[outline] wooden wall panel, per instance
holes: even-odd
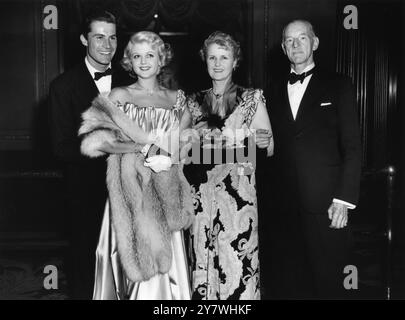
[[[359,25],[357,30],[347,30],[341,27],[337,29],[337,51],[336,68],[337,72],[348,75],[352,80],[356,88],[363,145],[363,167],[370,171],[380,169],[388,165],[398,162],[400,150],[399,144],[401,143],[399,108],[398,91],[401,53],[395,42],[396,35],[400,38],[401,30],[400,26],[401,16],[400,4],[395,2],[387,3],[378,2],[372,3],[361,1],[340,1],[338,11],[343,11],[343,7],[347,4],[356,5],[359,15]],[[344,16],[340,15],[338,24],[342,25]]]
[[[260,88],[264,88],[268,80],[268,72],[266,72],[267,59],[267,55],[269,44],[269,38],[267,25],[269,21],[269,8],[270,0],[248,0],[249,8],[248,15],[249,13],[249,21],[248,44],[247,48],[248,52],[247,54],[248,60],[248,84],[253,87]]]
[[[2,1],[0,4],[0,35],[1,43],[5,45],[5,50],[1,50],[0,63],[0,67],[2,74],[0,89],[2,100],[2,106],[0,110],[0,148],[27,148],[30,146],[33,110],[33,106],[39,99],[39,92],[37,84],[38,70],[37,56],[39,50],[38,46],[37,27],[38,23],[36,14],[37,6],[35,2],[19,1]]]
[[[353,30],[349,31],[339,28],[337,34],[337,47],[336,70],[337,72],[351,77],[356,88],[356,93],[359,111],[358,110],[363,146],[368,145],[368,133],[367,118],[370,116],[368,111],[367,104],[374,99],[369,97],[372,92],[373,87],[369,82],[369,75],[371,71],[369,67],[370,60],[366,38],[363,27],[357,31]],[[365,162],[367,157],[367,148],[363,148],[363,162]]]
[[[43,7],[50,4],[57,4],[61,2],[56,0],[44,1],[21,0],[13,1],[1,0],[0,5],[0,38],[4,48],[1,52],[0,61],[0,68],[2,72],[0,83],[0,92],[2,99],[0,111],[0,150],[28,150],[34,148],[35,133],[39,124],[38,119],[39,108],[42,108],[45,99],[50,78],[59,73],[58,30],[44,30],[43,25]],[[41,127],[47,123],[40,123]]]

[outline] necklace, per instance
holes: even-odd
[[[155,92],[157,92],[159,90],[159,86],[156,86],[156,87],[152,89],[146,88],[142,86],[138,83],[135,83],[135,88],[137,88],[141,90],[146,91],[146,94],[149,96],[153,96]]]
[[[218,94],[220,93],[216,94],[213,89],[211,89],[211,91],[215,99],[217,100],[221,98],[222,98],[223,94],[224,93],[220,94]]]

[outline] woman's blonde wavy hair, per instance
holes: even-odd
[[[172,50],[169,44],[163,42],[159,35],[153,32],[149,31],[141,31],[136,33],[131,36],[127,45],[124,50],[124,54],[121,63],[122,67],[131,74],[134,75],[130,57],[132,48],[137,43],[147,42],[154,50],[157,50],[158,55],[161,69],[167,66],[170,62],[173,56]]]

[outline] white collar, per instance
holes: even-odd
[[[301,73],[301,74],[309,71],[315,67],[315,63],[313,62],[305,68]],[[291,68],[290,72],[294,73],[298,74],[297,73],[291,66]]]
[[[88,60],[87,55],[85,58],[85,63],[87,67],[87,68],[91,75],[94,80],[94,78],[95,72],[101,72],[103,71],[98,70],[92,66]],[[109,68],[111,68],[111,62],[108,67]]]

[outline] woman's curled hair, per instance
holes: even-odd
[[[235,60],[237,61],[236,66],[238,66],[242,58],[241,50],[240,45],[232,36],[226,33],[220,31],[216,31],[211,34],[205,40],[203,45],[199,52],[200,56],[204,62],[205,60],[206,62],[208,47],[213,44],[217,44],[219,46],[231,51]]]
[[[121,64],[124,69],[125,70],[131,73],[133,72],[132,68],[131,59],[131,53],[133,46],[137,43],[147,42],[153,49],[157,50],[161,68],[167,66],[170,62],[173,56],[173,53],[171,47],[168,43],[164,43],[160,36],[153,32],[149,31],[141,31],[136,33],[131,36],[127,45],[124,50],[124,54]]]

